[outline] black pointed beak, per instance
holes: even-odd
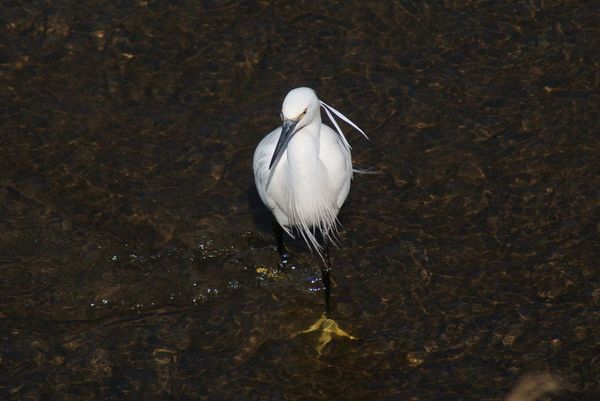
[[[286,120],[283,123],[280,136],[273,154],[269,167],[270,170],[274,164],[280,157],[288,143],[295,131],[294,130],[298,121]]]

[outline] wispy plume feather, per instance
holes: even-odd
[[[338,133],[342,139],[344,143],[349,149],[351,148],[344,135],[341,129],[337,123],[335,119],[331,113],[333,112],[335,115],[350,125],[361,133],[367,140],[369,139],[365,132],[349,119],[340,112],[339,111],[320,100],[319,102],[325,111],[331,121],[334,125]]]

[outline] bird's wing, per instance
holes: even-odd
[[[321,151],[327,156],[321,158],[322,162],[326,165],[327,171],[330,175],[330,183],[332,191],[336,196],[335,200],[338,208],[341,208],[346,199],[349,192],[352,175],[352,162],[350,148],[346,146],[346,142],[330,127],[322,123],[321,130]]]
[[[256,187],[260,197],[264,204],[271,210],[275,209],[275,202],[267,194],[266,187],[270,172],[269,165],[278,140],[281,132],[281,126],[264,137],[256,148],[253,159],[253,168]]]

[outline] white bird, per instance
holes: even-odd
[[[331,113],[347,122],[367,137],[365,133],[341,113],[318,99],[314,91],[309,88],[302,87],[291,90],[284,99],[281,114],[283,124],[264,137],[255,150],[253,161],[253,167],[256,187],[262,201],[272,212],[278,224],[274,224],[279,254],[284,265],[288,262],[282,239],[282,229],[293,237],[294,230],[300,234],[310,248],[315,249],[323,260],[325,266],[321,268],[325,290],[326,308],[329,309],[330,280],[329,275],[331,268],[328,253],[328,243],[336,238],[338,221],[337,215],[349,192],[353,171],[351,156],[351,148]],[[322,123],[320,110],[322,106],[335,126],[336,131]],[[318,242],[319,233],[323,240],[323,245]]]

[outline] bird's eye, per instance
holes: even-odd
[[[307,109],[306,107],[302,113],[301,113],[300,117],[302,117],[307,113]]]

